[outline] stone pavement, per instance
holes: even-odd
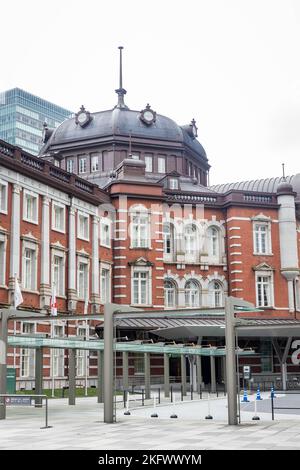
[[[176,408],[178,412],[178,419],[169,419],[168,413],[172,406],[168,406],[165,419],[161,418],[150,418],[151,408],[143,409],[144,416],[140,416],[141,410],[132,410],[132,415],[127,417],[123,415],[123,410],[118,411],[118,422],[114,424],[103,424],[103,407],[97,404],[95,398],[83,398],[77,400],[77,406],[67,406],[67,400],[61,399],[49,401],[49,424],[54,427],[47,429],[40,429],[44,424],[44,410],[26,407],[8,408],[6,421],[0,421],[0,449],[80,449],[85,450],[94,449],[99,450],[122,449],[148,449],[155,450],[168,449],[173,450],[185,449],[289,449],[300,450],[300,421],[299,416],[294,419],[290,416],[281,415],[276,422],[270,421],[270,416],[257,422],[251,421],[252,412],[243,418],[244,422],[239,426],[228,426],[224,420],[205,421],[202,415],[208,405],[205,401],[192,403],[193,410],[200,410],[197,419],[180,418],[180,406],[189,408],[187,403],[179,404]],[[166,410],[166,406],[158,407],[159,413]],[[221,408],[222,400],[215,403]]]

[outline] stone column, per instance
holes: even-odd
[[[40,305],[41,309],[49,308],[50,306],[51,291],[50,284],[50,219],[50,215],[49,206],[50,200],[47,196],[43,196],[42,201],[42,215],[41,238],[41,267],[40,290]]]
[[[92,219],[92,288],[91,293],[92,309],[92,313],[98,313],[100,310],[100,305],[99,282],[99,220],[100,220],[98,216],[93,216]]]
[[[10,255],[10,269],[9,280],[10,300],[13,304],[13,293],[15,286],[15,275],[20,280],[20,194],[21,188],[17,184],[13,184],[12,193],[11,225],[11,232]]]
[[[75,208],[71,205],[69,208],[69,237],[68,268],[68,307],[69,311],[76,311],[77,298],[76,283],[76,239]]]

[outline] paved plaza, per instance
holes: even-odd
[[[168,449],[172,450],[211,449],[287,449],[300,450],[300,415],[279,413],[275,416],[276,420],[272,422],[268,398],[265,394],[264,400],[258,403],[258,412],[261,421],[252,421],[254,407],[252,402],[241,406],[241,414],[242,424],[238,426],[227,426],[226,421],[227,410],[225,397],[210,399],[210,411],[214,419],[210,421],[204,420],[208,410],[208,400],[179,403],[175,405],[165,403],[155,408],[159,418],[151,418],[152,406],[138,407],[131,401],[131,416],[124,416],[124,410],[121,403],[118,404],[117,418],[118,422],[114,424],[103,424],[103,406],[98,404],[95,397],[77,399],[77,406],[68,406],[66,399],[49,400],[49,425],[54,427],[47,429],[40,429],[44,424],[44,409],[36,409],[32,407],[7,407],[7,419],[0,422],[0,449],[52,449],[71,450],[80,449],[84,450],[95,449],[101,450],[118,449],[149,449],[153,450]],[[171,419],[169,415],[174,412],[178,415],[178,419]]]

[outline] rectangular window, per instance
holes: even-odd
[[[59,205],[53,202],[52,207],[52,229],[63,233],[65,232],[65,207],[61,205]]]
[[[0,181],[0,213],[7,213],[7,199],[8,187],[6,183]]]
[[[6,246],[5,239],[1,239],[1,234],[0,236],[0,285],[5,285],[6,277],[6,269],[5,262]]]
[[[100,280],[101,284],[100,289],[100,295],[101,301],[103,304],[107,303],[111,301],[110,288],[110,270],[109,268],[105,268],[101,267]]]
[[[131,226],[132,246],[134,248],[145,248],[149,247],[148,224],[148,216],[146,215],[134,215],[132,218]]]
[[[149,272],[137,271],[133,273],[133,303],[137,305],[148,305],[149,303]]]
[[[166,165],[165,157],[158,157],[158,173],[165,173]]]
[[[63,296],[65,295],[64,286],[64,257],[62,256],[54,255],[53,258],[53,282],[55,286],[55,291],[57,296]]]
[[[52,351],[53,369],[53,373],[54,377],[63,377],[64,375],[64,349],[60,349],[54,348]],[[60,338],[64,337],[64,327],[61,325],[54,325],[53,328],[53,336],[56,337]]]
[[[83,262],[79,262],[78,265],[78,298],[82,300],[84,300],[88,299],[88,264]]]
[[[144,357],[142,356],[138,356],[138,358],[135,354],[134,361],[134,374],[137,375],[144,375]]]
[[[79,174],[86,173],[87,171],[87,158],[85,157],[80,157],[79,160]]]
[[[256,280],[257,302],[257,306],[260,307],[271,307],[272,305],[272,280],[270,275],[258,275]]]
[[[34,349],[21,348],[20,367],[20,376],[24,378],[30,377],[34,377],[35,357],[35,353]],[[22,334],[29,335],[33,335],[35,332],[35,323],[23,322],[22,325]]]
[[[270,253],[269,233],[269,229],[268,224],[265,224],[258,223],[254,224],[254,249],[256,254],[266,254]]]
[[[89,216],[82,213],[78,212],[78,238],[84,239],[85,240],[89,240]]]
[[[24,191],[24,195],[23,204],[24,204],[23,211],[23,219],[29,222],[37,224],[38,222],[38,196],[34,194],[29,193],[26,191]]]
[[[101,221],[100,228],[100,244],[107,247],[111,247],[111,223],[110,221],[106,219],[102,219]]]
[[[153,159],[152,155],[149,155],[145,154],[145,162],[146,166],[145,171],[148,172],[152,172],[153,170]]]
[[[68,172],[73,173],[74,171],[74,161],[73,159],[69,159],[68,161],[67,159],[67,170]]]
[[[25,248],[23,258],[23,268],[22,272],[23,276],[23,285],[24,289],[29,289],[27,290],[35,291],[36,289],[36,250],[29,248]]]
[[[99,169],[99,156],[97,155],[93,155],[91,158],[91,171],[94,172],[98,171]]]
[[[178,179],[174,178],[171,178],[169,181],[169,185],[170,189],[175,190],[179,189],[178,188]]]

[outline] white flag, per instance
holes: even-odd
[[[51,315],[53,316],[57,316],[57,306],[56,297],[55,286],[53,283],[52,287],[51,300],[51,305],[50,303],[51,309]]]
[[[16,275],[15,277],[15,281],[14,298],[14,308],[16,308],[21,304],[23,303],[23,298],[20,287],[17,277]]]

